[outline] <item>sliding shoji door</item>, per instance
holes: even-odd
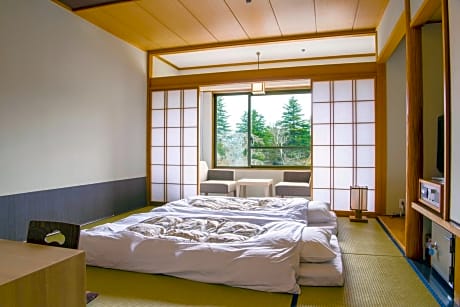
[[[195,89],[185,90],[157,91],[152,92],[151,135],[151,182],[150,201],[155,202],[167,202],[177,200],[188,196],[197,194],[198,152],[198,91]]]
[[[351,185],[357,185],[368,186],[369,190],[368,199],[368,211],[375,211],[375,82],[373,78],[363,80],[346,80],[313,82],[312,91],[312,147],[313,153],[312,158],[313,175],[312,179],[313,199],[330,202],[333,210],[350,210],[350,197],[349,190]]]

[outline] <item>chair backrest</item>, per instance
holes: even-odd
[[[200,182],[207,180],[208,176],[208,167],[206,161],[200,161],[199,164],[199,172]]]
[[[29,222],[27,238],[27,243],[32,243],[44,245],[48,245],[67,248],[76,249],[78,248],[80,235],[80,225],[76,224],[67,223],[51,221],[41,221],[33,220]]]
[[[235,172],[234,170],[222,169],[211,169],[209,170],[208,171],[208,180],[223,180],[234,181],[235,179]]]
[[[284,171],[283,176],[283,181],[288,182],[307,182],[307,184],[310,180],[311,172],[309,171]]]

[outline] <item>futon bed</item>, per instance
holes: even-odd
[[[217,283],[263,291],[276,292],[300,293],[299,285],[318,286],[339,286],[343,284],[341,255],[336,236],[337,226],[336,218],[325,203],[309,201],[302,198],[241,198],[233,197],[197,196],[168,203],[145,213],[135,214],[121,220],[82,230],[80,238],[80,249],[86,250],[86,260],[88,265],[147,273],[164,274],[209,283]]]

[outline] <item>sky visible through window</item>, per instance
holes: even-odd
[[[254,103],[262,99],[267,104],[267,108],[257,108],[257,112],[261,113],[264,117],[266,121],[266,124],[272,126],[278,121],[279,121],[283,112],[283,104],[275,103],[281,101],[287,103],[291,97],[295,97],[302,108],[303,118],[310,121],[311,115],[311,94],[294,94],[267,95],[257,96],[252,96],[252,102]],[[232,130],[236,130],[236,125],[240,120],[243,113],[247,108],[247,95],[229,95],[227,96],[223,96],[228,117],[228,122],[231,126]]]

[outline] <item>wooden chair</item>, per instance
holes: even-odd
[[[46,221],[30,220],[29,225],[26,242],[36,244],[53,246],[74,249],[78,249],[80,234],[80,225],[68,223],[52,221]],[[86,291],[86,300],[87,304],[93,300],[99,295],[96,292]]]
[[[33,220],[29,222],[27,238],[27,242],[36,244],[56,246],[61,247],[74,249],[78,249],[80,234],[80,225],[60,222],[50,221],[41,221]]]

